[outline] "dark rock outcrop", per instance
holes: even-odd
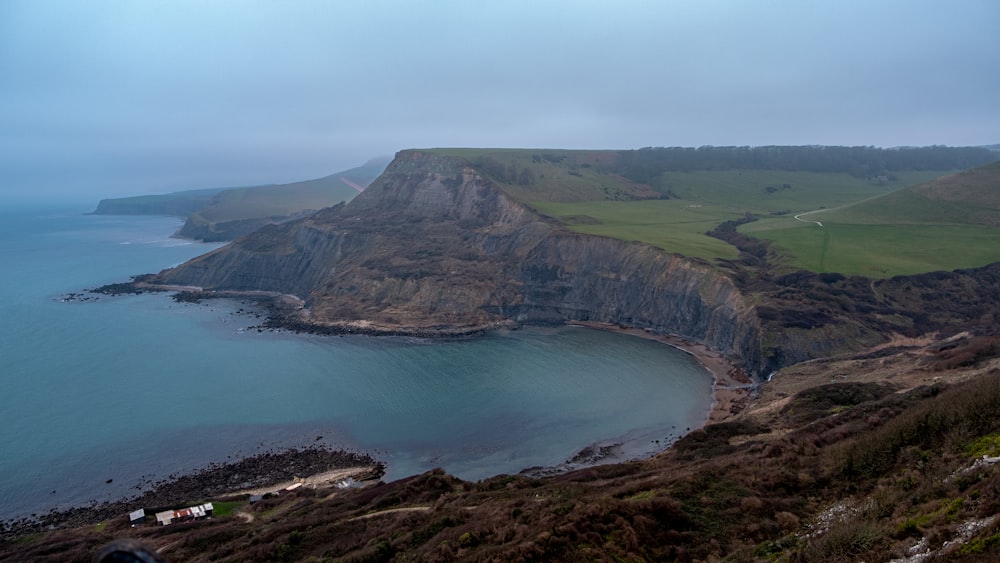
[[[769,364],[775,368],[811,359],[852,352],[856,353],[886,341],[893,335],[907,337],[968,331],[979,334],[995,334],[1000,328],[1000,262],[981,267],[950,272],[941,271],[877,280],[856,276],[800,271],[782,275],[760,274],[742,288],[755,296],[759,304],[755,309],[765,337],[762,343]]]
[[[156,276],[153,283],[196,286],[208,291],[262,291],[296,295],[305,302],[298,321],[322,326],[396,333],[470,332],[513,323],[561,323],[574,320],[595,321],[645,328],[697,340],[733,358],[753,374],[762,370],[757,317],[729,278],[712,268],[646,245],[569,232],[508,196],[463,159],[416,151],[403,151],[370,187],[348,204],[323,210],[311,217],[278,225],[269,225],[229,245]]]
[[[706,344],[732,358],[738,359],[749,372],[757,373],[761,370],[759,326],[754,311],[728,277],[714,269],[646,245],[558,231],[538,243],[523,262],[524,303],[517,319],[528,322],[548,319],[594,321],[649,329],[655,332],[677,334]]]

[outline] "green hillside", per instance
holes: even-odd
[[[819,271],[880,277],[973,267],[1000,261],[1000,164],[995,163],[849,205],[816,211],[794,217],[768,218],[740,227],[743,233],[773,241],[781,250],[787,266]]]
[[[206,206],[222,189],[205,189],[161,194],[108,199],[101,200],[93,213],[97,214],[120,215],[168,215],[184,217]]]
[[[613,167],[619,157],[617,151],[589,151],[546,149],[432,149],[438,154],[463,157],[498,184],[504,191],[516,199],[526,202],[621,201],[664,197],[651,186],[619,175]]]
[[[720,258],[733,259],[738,255],[737,249],[728,243],[705,234],[724,221],[739,219],[743,214],[727,206],[694,204],[685,200],[654,200],[650,201],[618,202],[600,201],[567,203],[535,202],[531,204],[539,211],[557,219],[574,231],[632,241],[639,241],[687,256],[708,259]]]
[[[705,234],[723,222],[740,219],[748,213],[756,215],[790,217],[796,213],[823,207],[831,207],[886,193],[893,189],[939,176],[945,171],[903,172],[893,182],[882,185],[845,174],[773,171],[698,171],[666,175],[668,189],[677,199],[623,202],[531,202],[534,207],[546,214],[555,217],[579,232],[645,242],[684,255],[706,259],[720,258],[731,259],[737,256],[736,247]]]
[[[351,200],[381,174],[389,162],[388,158],[371,159],[364,165],[317,179],[285,184],[189,191],[151,196],[141,196],[101,200],[94,214],[109,214],[174,215],[187,218],[185,224],[179,232],[180,236],[208,241],[226,241],[244,235],[268,223],[299,217],[317,210]]]
[[[841,222],[876,224],[891,222],[898,224],[931,223],[948,223],[964,225],[980,225],[988,227],[1000,227],[1000,162],[943,177],[921,185],[829,212],[829,216]]]
[[[364,188],[383,171],[388,162],[384,159],[376,159],[362,166],[317,179],[286,184],[227,189],[220,192],[204,207],[196,212],[199,217],[209,222],[219,222],[269,217],[282,217],[308,210],[315,210],[351,200],[359,192],[358,188]]]
[[[969,225],[994,225],[996,201],[983,199],[985,194],[950,183],[938,183],[933,195],[923,195],[928,181],[953,174],[958,167],[986,163],[996,156],[984,150],[935,147],[912,149],[876,149],[868,147],[708,147],[701,149],[644,149],[637,151],[583,151],[540,149],[432,149],[438,154],[463,157],[510,195],[578,232],[644,242],[680,254],[709,261],[738,259],[736,246],[707,234],[725,221],[754,221],[740,226],[740,233],[773,241],[772,258],[778,267],[870,275],[876,277],[978,266],[1000,259],[992,249],[998,248],[993,230],[971,229]],[[835,221],[823,231],[811,220],[819,214],[833,218],[834,208],[838,214],[852,213],[854,219]],[[971,171],[953,177],[972,181]]]

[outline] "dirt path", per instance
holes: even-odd
[[[238,491],[234,491],[229,494],[239,494],[260,495],[277,492],[296,484],[300,484],[305,487],[314,486],[322,487],[331,485],[336,482],[354,476],[371,473],[375,468],[371,467],[360,466],[358,467],[346,468],[333,470],[322,473],[300,478],[270,486]]]
[[[354,521],[363,519],[367,519],[378,516],[395,513],[410,512],[422,512],[431,510],[431,506],[415,506],[413,507],[408,507],[388,509],[366,514],[351,519],[348,521]]]
[[[346,178],[341,178],[342,182],[354,189],[360,193],[360,192],[364,191],[365,188],[354,182]]]
[[[816,210],[803,213],[793,216],[795,220],[806,223],[816,223],[819,227],[823,227],[822,222],[818,221],[809,220],[803,219],[801,217],[815,213],[823,211],[829,211],[825,209]]]

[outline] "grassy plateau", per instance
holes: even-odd
[[[946,176],[923,184],[836,208],[819,210],[792,217],[768,217],[741,227],[741,232],[772,241],[780,248],[786,265],[815,271],[862,275],[877,278],[980,266],[1000,260],[1000,167],[994,164],[962,173]]]
[[[497,149],[435,149],[442,154],[465,157],[512,196],[577,232],[646,243],[682,255],[711,261],[738,259],[736,246],[707,234],[725,221],[739,222],[739,233],[770,242],[771,262],[780,269],[831,272],[877,278],[976,267],[1000,260],[1000,168],[995,164],[960,173],[949,168],[885,170],[866,176],[845,172],[786,169],[682,169],[693,167],[656,163],[660,168],[623,163],[619,151],[592,151]]]

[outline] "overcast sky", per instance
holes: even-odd
[[[91,198],[300,180],[326,175],[405,148],[448,146],[615,148],[663,146],[803,144],[899,146],[941,144],[957,146],[1000,143],[1000,0],[834,0],[546,1],[542,0],[104,1],[1,0],[0,5],[0,189],[3,193],[68,194]]]

